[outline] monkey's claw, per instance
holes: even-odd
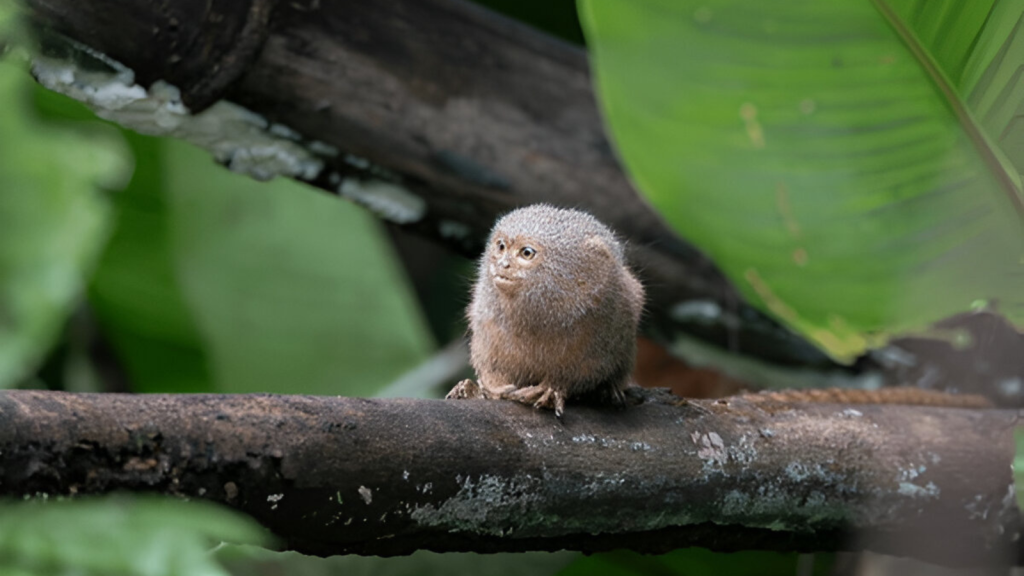
[[[517,389],[502,395],[503,398],[526,404],[531,404],[536,409],[553,409],[557,418],[561,419],[564,413],[565,403],[565,398],[563,393],[544,384],[540,384]]]
[[[554,409],[556,418],[561,422],[564,411],[565,405],[565,397],[559,392],[555,393]]]
[[[625,408],[627,405],[627,401],[626,392],[622,389],[615,387],[608,392],[608,404],[609,404],[618,408]]]
[[[461,399],[478,398],[482,396],[481,388],[477,383],[470,379],[464,379],[456,384],[448,393],[445,398],[446,400],[455,399]]]
[[[534,408],[537,409],[548,407],[551,407],[552,401],[552,397],[554,393],[552,389],[546,388],[537,400],[533,404]]]
[[[542,408],[553,409],[558,420],[562,419],[564,413],[565,403],[565,396],[560,392],[551,388],[546,388],[540,398],[534,402],[534,408],[538,409]]]

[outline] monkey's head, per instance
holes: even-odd
[[[479,281],[489,283],[501,296],[508,298],[563,302],[575,307],[585,304],[585,296],[604,284],[611,273],[621,268],[623,261],[622,247],[610,230],[591,215],[577,210],[562,209],[540,204],[518,209],[502,217],[494,226],[484,255],[480,261]]]

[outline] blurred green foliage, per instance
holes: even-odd
[[[346,576],[440,576],[485,574],[489,576],[552,575],[573,562],[578,555],[570,552],[513,554],[509,553],[488,555],[465,553],[444,554],[420,551],[409,556],[389,558],[350,556],[338,556],[327,558],[309,557],[290,552],[278,553],[251,546],[226,545],[218,549],[215,555],[231,573],[240,576],[247,576],[255,574],[298,576],[332,576],[342,574]]]
[[[22,66],[0,59],[0,95],[4,95],[4,106],[0,106],[0,239],[0,389],[26,377],[54,341],[77,300],[107,236],[110,211],[97,186],[114,185],[130,171],[130,162],[114,130],[93,124],[86,132],[70,132],[45,125],[31,112],[27,89],[29,80]]]
[[[724,574],[731,576],[777,576],[801,574],[806,576],[830,574],[833,561],[832,554],[804,555],[806,562],[800,563],[800,556],[794,553],[744,552],[729,554],[715,553],[702,549],[694,548],[681,550],[658,556],[651,556],[625,551],[615,552],[580,558],[561,572],[557,576],[588,576],[592,574],[603,576],[635,576],[658,575],[714,576]]]
[[[567,552],[483,555],[454,553],[440,554],[422,551],[409,556],[385,559],[348,556],[322,559],[306,557],[293,553],[277,553],[250,546],[224,546],[217,550],[217,558],[236,576],[255,574],[286,574],[290,576],[327,576],[337,574],[352,576],[446,576],[452,574],[485,574],[489,576],[542,575],[567,576],[713,576],[723,574],[734,576],[792,576],[798,573],[798,563],[804,576],[829,574],[833,561],[832,554],[806,555],[803,563],[797,554],[746,552],[730,554],[713,553],[703,549],[686,549],[658,556],[644,555],[625,551],[583,556]]]
[[[120,219],[89,294],[98,319],[127,363],[134,385],[141,391],[285,392],[322,394],[369,395],[426,357],[433,345],[399,268],[375,221],[363,210],[285,179],[260,184],[217,167],[204,151],[176,142],[134,137],[135,148],[148,157],[139,163],[134,182],[117,198]]]
[[[361,209],[286,179],[261,184],[218,167],[206,153],[183,143],[125,132],[136,168],[128,186],[109,197],[115,216],[110,238],[91,279],[88,301],[105,337],[112,342],[136,392],[263,392],[370,395],[427,357],[434,345],[403,275],[375,219]],[[35,105],[54,123],[81,116],[80,104],[36,87]]]
[[[849,360],[894,335],[925,332],[934,322],[981,305],[996,308],[1019,326],[1024,324],[1024,204],[1018,167],[1024,166],[1023,125],[1018,121],[1019,72],[1024,60],[1019,23],[1024,7],[1014,0],[922,3],[909,0],[852,0],[736,3],[730,0],[580,0],[600,99],[617,147],[634,181],[679,233],[710,254],[748,300],[810,338],[838,359]]]
[[[169,498],[119,496],[99,499],[82,499],[71,501],[0,503],[0,573],[5,575],[36,576],[228,576],[226,572],[208,551],[220,541],[265,545],[272,542],[266,532],[248,517],[209,503],[187,502]]]

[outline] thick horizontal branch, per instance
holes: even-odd
[[[606,550],[624,548],[653,553],[696,545],[714,550],[763,549],[790,551],[871,550],[957,564],[1012,561],[1020,529],[1010,470],[1016,412],[885,405],[790,404],[742,397],[712,402],[649,403],[619,411],[570,406],[562,425],[551,414],[500,401],[445,401],[249,395],[101,395],[14,391],[0,393],[0,493],[9,496],[103,493],[118,490],[153,491],[221,501],[254,516],[296,550],[321,555],[345,553],[393,555],[424,549],[441,551]]]
[[[832,365],[822,353],[743,302],[717,268],[704,256],[673,234],[634,192],[618,164],[602,127],[583,50],[460,0],[420,0],[324,2],[317,0],[292,2],[215,0],[28,0],[36,20],[130,67],[143,86],[163,79],[181,88],[184,100],[195,112],[224,97],[301,136],[303,142],[317,141],[322,168],[295,174],[317,186],[358,200],[410,228],[470,254],[476,254],[496,216],[515,207],[541,201],[589,210],[630,239],[632,262],[644,278],[650,298],[648,318],[666,329],[682,329],[725,346],[781,363]],[[697,300],[701,306],[678,307]]]

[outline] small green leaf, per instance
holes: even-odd
[[[227,576],[209,553],[210,547],[221,541],[254,544],[268,544],[268,534],[250,519],[230,510],[212,504],[153,497],[114,497],[56,502],[33,501],[17,503],[0,503],[0,567],[32,574],[74,574],[84,576]]]

